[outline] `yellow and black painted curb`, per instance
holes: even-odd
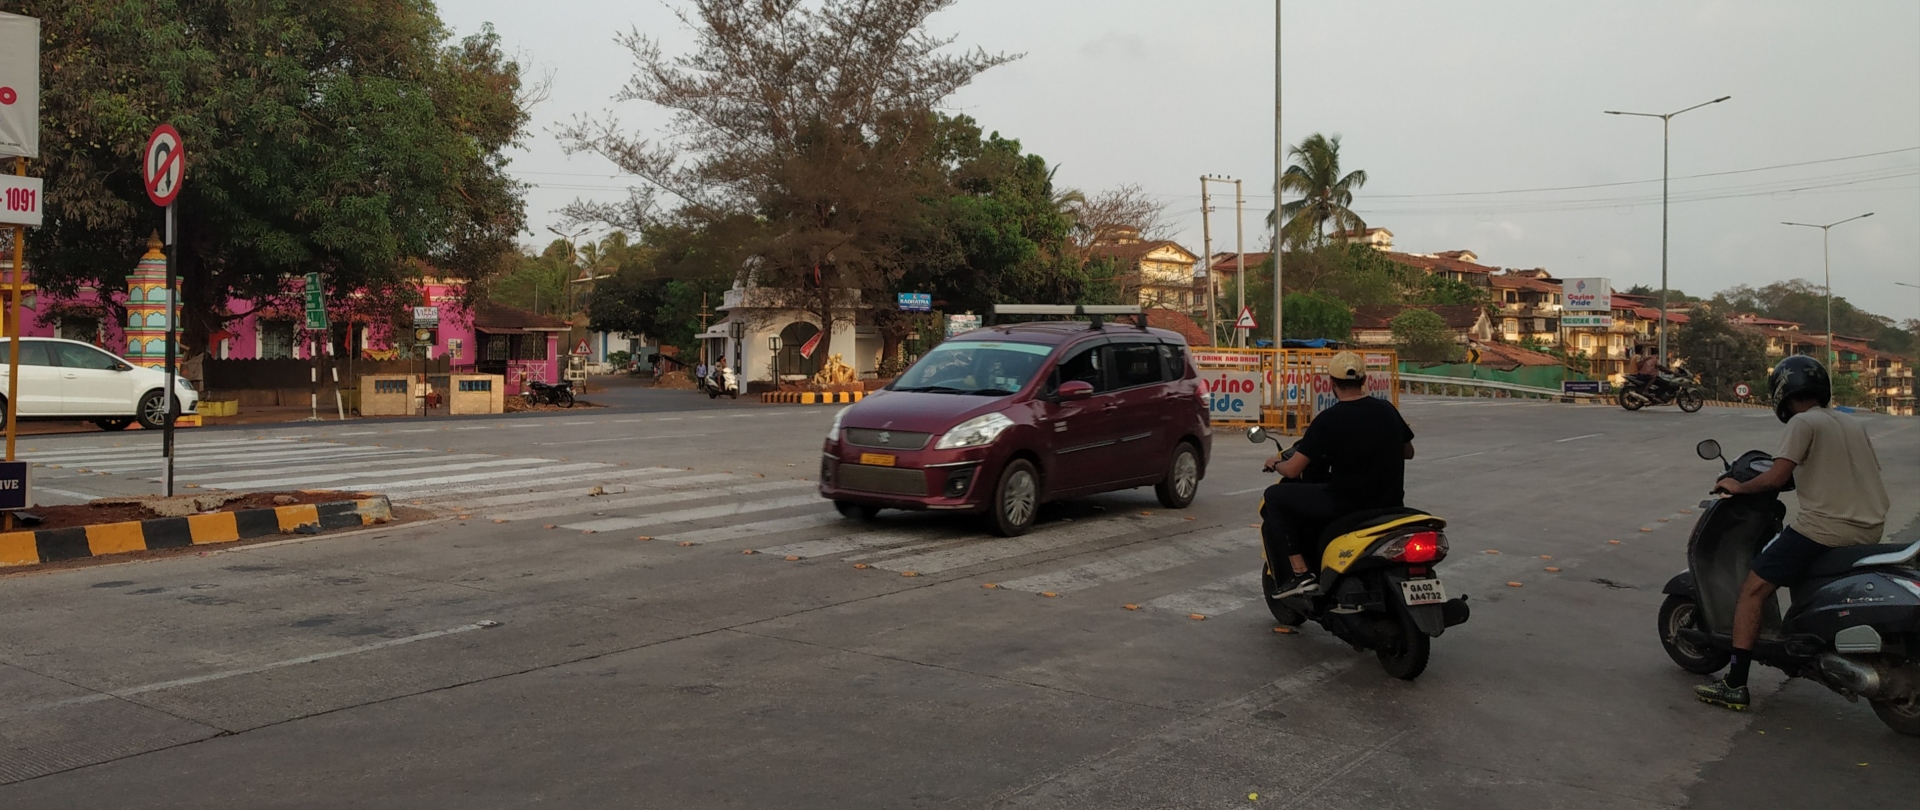
[[[865,392],[768,392],[761,395],[761,402],[772,404],[846,404],[861,401]]]
[[[385,495],[316,504],[303,504],[43,530],[0,533],[0,568],[87,558],[134,551],[197,546],[303,531],[314,532],[389,522],[392,518],[390,501]]]

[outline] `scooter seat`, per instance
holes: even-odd
[[[1823,579],[1843,576],[1859,571],[1854,567],[1858,561],[1908,548],[1905,544],[1869,544],[1834,548],[1826,551],[1817,557],[1804,575],[1806,579]]]
[[[1421,510],[1402,507],[1389,508],[1359,511],[1337,518],[1328,524],[1321,534],[1322,544],[1340,536],[1380,526],[1408,517],[1424,515],[1429,514]]]

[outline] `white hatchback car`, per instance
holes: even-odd
[[[148,429],[163,427],[166,417],[164,395],[166,376],[164,371],[137,366],[127,360],[83,342],[63,339],[30,337],[21,339],[19,377],[19,420],[60,420],[91,421],[106,431],[121,430],[136,421]],[[15,400],[7,386],[6,363],[11,350],[8,339],[0,337],[0,416]],[[196,412],[198,395],[184,379],[177,379],[175,414]]]

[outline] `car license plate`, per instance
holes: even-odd
[[[866,465],[883,466],[890,467],[895,466],[897,456],[890,454],[862,453],[859,460],[861,464]]]
[[[1444,588],[1438,579],[1409,580],[1401,583],[1404,601],[1407,606],[1414,606],[1445,603],[1446,599]]]

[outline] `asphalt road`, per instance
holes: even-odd
[[[1845,800],[1906,807],[1920,791],[1920,740],[1895,737],[1865,707],[1760,670],[1755,711],[1739,715],[1699,705],[1653,633],[1661,583],[1681,566],[1686,529],[1717,468],[1692,455],[1696,440],[1714,436],[1731,451],[1773,446],[1781,428],[1766,411],[1710,408],[1696,415],[1507,401],[1405,399],[1421,455],[1409,467],[1409,501],[1447,516],[1454,552],[1440,568],[1451,591],[1473,594],[1474,619],[1437,640],[1432,668],[1414,684],[1396,681],[1319,629],[1277,636],[1254,590],[1260,448],[1225,433],[1193,509],[1164,511],[1144,489],[1059,505],[1033,535],[1008,541],[946,516],[887,513],[871,525],[840,521],[809,487],[830,409],[711,403],[682,394],[694,408],[579,411],[535,418],[272,427],[183,433],[182,481],[234,488],[377,486],[444,517],[422,523],[156,560],[0,577],[0,807],[763,807],[1308,808],[1793,807]],[[75,495],[152,489],[152,435],[36,436],[37,486]],[[1868,417],[1902,527],[1920,510],[1920,420]]]

